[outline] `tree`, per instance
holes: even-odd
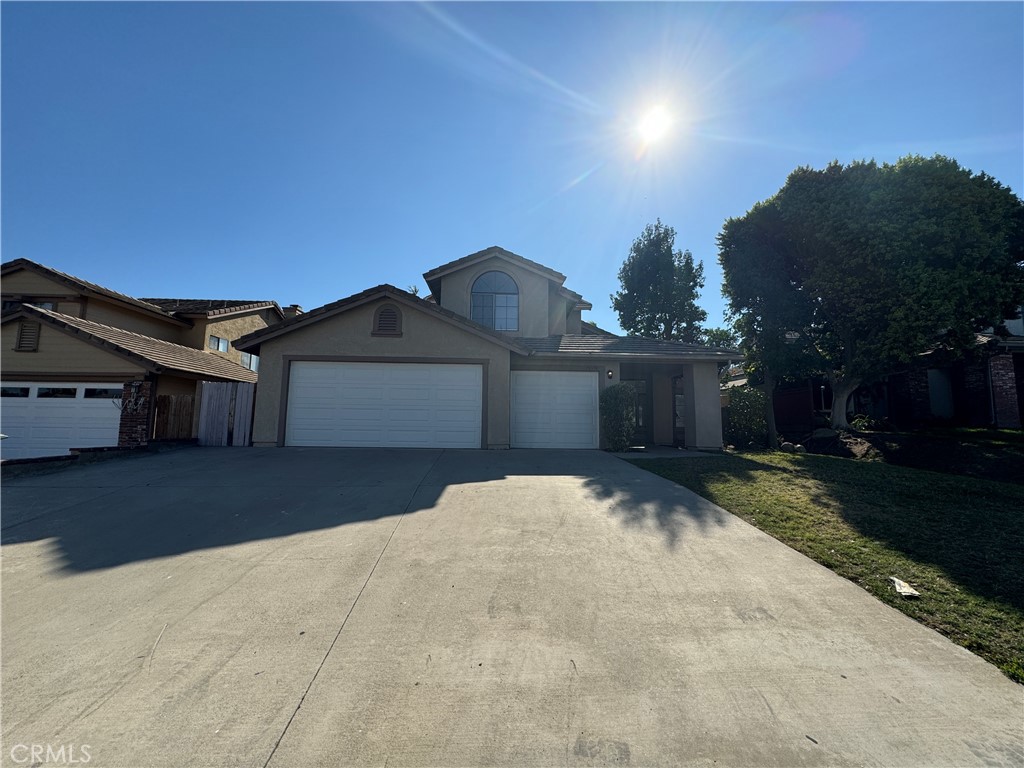
[[[705,344],[712,347],[727,348],[735,348],[739,346],[739,338],[736,332],[731,328],[716,327],[714,328],[703,329],[701,336],[701,343]]]
[[[719,236],[719,257],[725,277],[724,290],[746,351],[767,377],[803,375],[814,370],[828,376],[833,389],[832,426],[846,428],[846,401],[856,388],[911,364],[923,353],[940,345],[957,354],[973,345],[976,331],[999,325],[1024,300],[1024,202],[987,174],[974,174],[949,158],[909,156],[892,165],[863,161],[844,166],[835,161],[823,170],[797,168],[777,194],[742,217],[728,220]]]
[[[703,322],[708,314],[696,305],[699,290],[704,285],[703,264],[694,260],[691,252],[674,250],[675,230],[662,224],[659,219],[654,225],[648,225],[634,243],[618,274],[621,290],[610,297],[613,309],[618,313],[620,326],[629,334],[661,339],[698,343],[701,338]]]

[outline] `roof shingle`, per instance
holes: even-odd
[[[91,340],[100,342],[113,351],[142,361],[151,367],[237,381],[257,382],[257,374],[234,362],[205,351],[165,341],[26,304],[15,315],[23,313],[39,319],[49,324],[70,330]]]
[[[735,350],[692,344],[635,337],[619,337],[610,335],[574,334],[567,334],[537,338],[525,338],[518,340],[537,354],[557,354],[571,356],[664,356],[697,357],[729,359],[739,357],[739,352]]]

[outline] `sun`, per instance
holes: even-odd
[[[646,146],[653,144],[665,137],[673,123],[672,116],[662,104],[654,107],[646,113],[637,125],[637,133]]]

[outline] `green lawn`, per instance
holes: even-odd
[[[1024,684],[1024,485],[945,474],[900,466],[815,455],[751,452],[682,459],[634,460],[635,465],[684,485],[857,584],[880,599],[1000,667],[1011,679]],[[888,577],[899,577],[922,593],[916,600],[898,596]]]

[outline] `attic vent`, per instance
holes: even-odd
[[[15,350],[21,352],[32,352],[37,351],[40,332],[40,322],[22,321],[19,324]]]
[[[372,335],[389,336],[402,336],[402,317],[400,311],[395,307],[391,305],[384,305],[377,310],[374,316],[374,322]]]

